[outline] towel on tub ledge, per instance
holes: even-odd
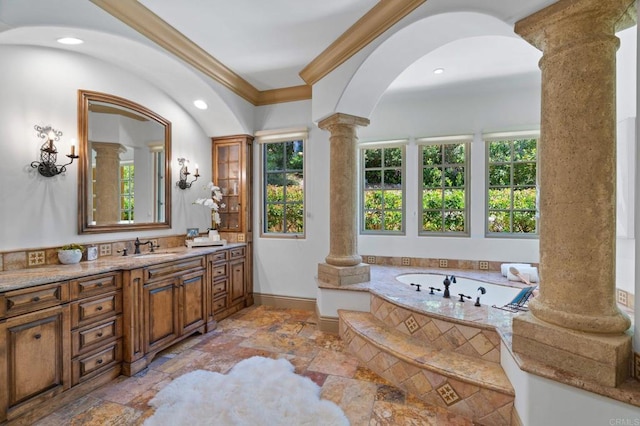
[[[538,270],[537,267],[527,266],[514,266],[519,272],[522,276],[528,279],[531,283],[535,283],[539,282]],[[507,276],[508,281],[522,281],[519,277],[515,275],[508,271]]]
[[[531,267],[531,263],[504,263],[502,264],[501,265],[501,272],[504,277],[507,277],[509,273],[509,269],[510,267],[514,267],[520,271],[521,273],[521,268],[530,267]]]

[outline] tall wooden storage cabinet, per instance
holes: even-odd
[[[222,203],[226,206],[220,209],[221,223],[218,228],[221,237],[229,242],[246,242],[246,248],[244,270],[244,297],[236,300],[243,301],[245,306],[253,305],[253,273],[252,262],[253,258],[252,245],[253,234],[252,203],[253,192],[252,183],[252,152],[253,136],[247,135],[229,136],[212,138],[212,173],[214,184],[221,188],[223,195]],[[234,272],[239,273],[239,269]]]

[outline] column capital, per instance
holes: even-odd
[[[602,32],[613,33],[615,28],[629,26],[629,19],[634,19],[633,15],[635,0],[561,0],[515,23],[514,31],[527,41],[539,49],[545,52],[566,44],[577,39]]]
[[[318,123],[318,127],[324,130],[329,129],[333,126],[343,124],[341,125],[360,126],[367,126],[370,124],[370,120],[366,118],[351,115],[342,113],[336,113],[326,118],[325,118]]]

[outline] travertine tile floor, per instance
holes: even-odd
[[[112,382],[63,407],[37,423],[37,425],[140,425],[154,411],[146,404],[157,392],[175,378],[192,370],[201,369],[225,373],[239,361],[256,355],[275,358],[285,357],[294,365],[297,373],[308,377],[322,387],[322,398],[334,401],[341,407],[353,425],[472,425],[471,421],[440,408],[429,406],[396,388],[374,373],[360,365],[356,358],[346,353],[344,345],[338,336],[318,331],[314,313],[306,311],[255,306],[246,309],[220,322],[217,329],[205,335],[195,335],[159,354],[148,368],[132,377],[121,376]],[[217,425],[214,418],[211,425]]]

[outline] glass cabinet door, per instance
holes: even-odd
[[[222,203],[224,206],[219,209],[221,219],[220,230],[235,232],[239,231],[241,227],[241,170],[240,145],[236,143],[230,144],[221,144],[215,146],[215,163],[216,183],[220,188],[223,196]]]

